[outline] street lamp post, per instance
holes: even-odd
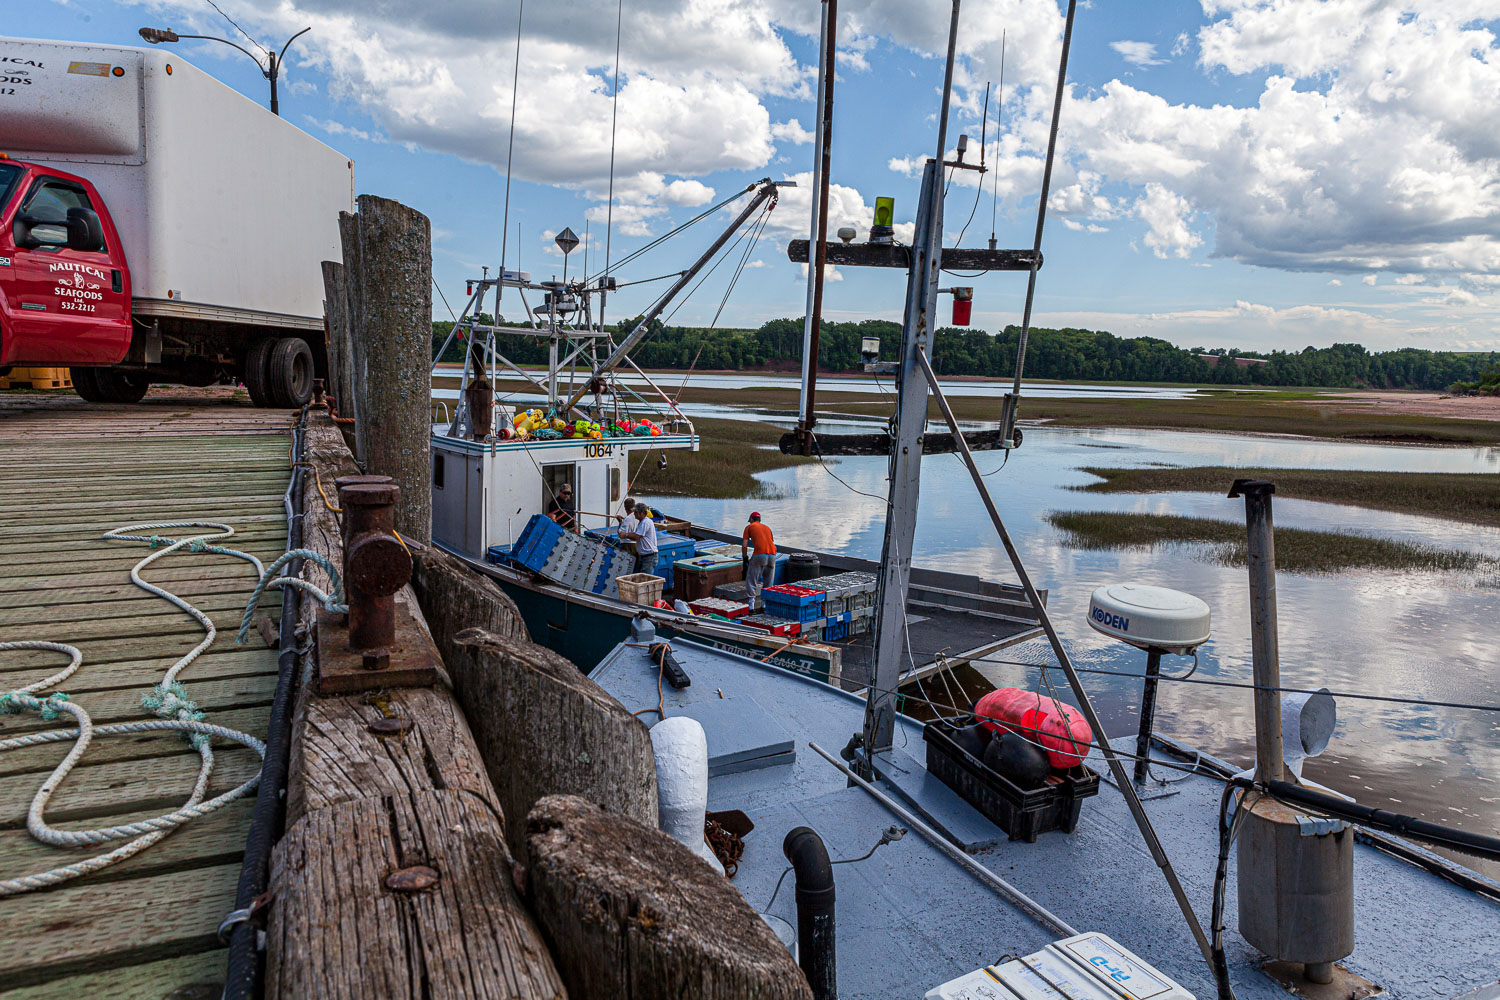
[[[258,56],[234,42],[215,36],[210,36],[178,34],[170,29],[164,29],[144,27],[138,30],[141,37],[152,44],[171,43],[184,39],[196,39],[217,41],[234,47],[254,60],[270,83],[270,110],[279,117],[278,80],[286,51],[295,40],[312,28],[305,28],[292,36],[285,44],[279,53],[267,50],[268,62],[264,65]]]

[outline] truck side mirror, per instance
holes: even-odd
[[[63,220],[44,218],[28,214],[17,216],[14,237],[17,246],[24,249],[32,249],[49,246],[67,246],[67,223]],[[60,233],[54,233],[53,230],[64,230]],[[38,229],[45,230],[38,234]]]
[[[66,227],[67,231],[67,240],[66,245],[70,250],[89,252],[101,252],[105,250],[105,244],[101,220],[96,212],[90,209],[81,207],[69,207],[67,211]]]

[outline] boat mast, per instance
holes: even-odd
[[[827,241],[827,223],[829,196],[837,24],[837,0],[823,0],[823,13],[820,37],[816,133],[812,179],[813,192],[810,237],[814,251],[808,265],[808,286],[804,330],[800,408],[801,415],[796,434],[802,455],[813,454],[813,429],[816,423],[815,401]]]
[[[896,694],[900,681],[902,655],[906,653],[906,603],[919,490],[920,464],[930,390],[952,432],[956,446],[1029,601],[1154,862],[1158,866],[1204,959],[1213,967],[1212,948],[1127,773],[1112,747],[1067,651],[1003,521],[929,360],[933,301],[937,293],[942,251],[943,167],[963,168],[961,160],[943,163],[960,0],[954,0],[936,156],[925,165],[910,268],[900,370],[900,385],[881,576],[877,592],[874,643],[875,674],[869,689],[862,750],[854,765],[868,779],[880,770],[879,755],[892,752]],[[1025,308],[1030,317],[1044,220],[1077,0],[1069,0]],[[1007,419],[1014,419],[1015,394],[1007,399]],[[1233,992],[1221,989],[1220,1000],[1232,1000]]]
[[[896,434],[890,457],[890,488],[873,628],[874,674],[867,699],[863,743],[867,756],[891,749],[903,655],[906,651],[906,609],[920,482],[920,468],[928,404],[928,390],[918,358],[926,352],[931,336],[941,263],[943,220],[943,166],[961,0],[953,0],[936,156],[925,164],[912,245],[899,372]]]

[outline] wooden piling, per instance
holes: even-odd
[[[286,834],[273,852],[267,952],[267,997],[565,998],[565,989],[536,926],[515,889],[513,858],[504,838],[505,816],[461,710],[446,686],[321,698],[306,684],[298,694],[293,723]],[[306,457],[313,465],[303,497],[304,545],[341,564],[340,522],[323,495],[333,499],[332,482],[356,469],[340,433],[325,413],[309,413]],[[326,589],[331,581],[309,560],[309,579]],[[303,627],[313,622],[315,601],[304,603]],[[396,599],[416,605],[410,585]]]
[[[345,269],[343,263],[332,261],[322,261],[322,270],[324,282],[328,346],[328,393],[333,396],[342,415],[352,417],[354,413],[353,366],[350,327],[350,313]]]
[[[734,886],[686,847],[657,829],[608,813],[576,796],[550,796],[539,801],[527,819],[528,898],[546,933],[571,996],[651,1000],[692,997],[696,1000],[812,1000],[811,989],[790,953]]]
[[[432,275],[430,222],[424,214],[392,200],[360,194],[352,221],[340,220],[345,249],[346,282],[355,305],[351,311],[357,450],[366,472],[390,475],[402,489],[396,515],[396,529],[408,539],[427,545],[431,536],[430,397]]]
[[[461,704],[468,706],[480,752],[508,819],[509,844],[518,855],[524,851],[526,815],[541,797],[557,794],[578,795],[609,812],[655,828],[658,813],[655,763],[648,728],[567,659],[542,646],[500,637],[476,628],[457,633],[448,666]]]

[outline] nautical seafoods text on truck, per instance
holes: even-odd
[[[0,37],[0,282],[0,373],[14,365],[69,366],[77,393],[90,401],[139,401],[153,381],[202,386],[242,381],[257,405],[301,406],[326,367],[321,261],[341,259],[338,213],[353,211],[353,162],[170,52]]]

